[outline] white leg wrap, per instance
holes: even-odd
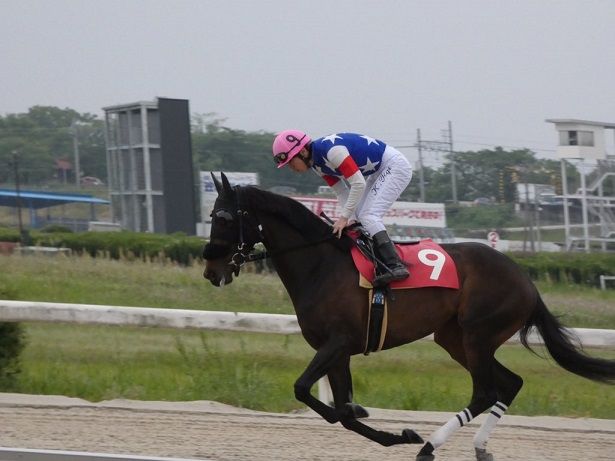
[[[487,417],[474,437],[474,444],[475,448],[486,449],[488,439],[492,431],[500,419],[504,414],[508,407],[501,402],[497,402],[492,408],[490,413]]]
[[[467,408],[458,413],[446,423],[432,434],[429,441],[434,448],[435,449],[444,444],[453,433],[473,419],[473,418],[470,412]]]

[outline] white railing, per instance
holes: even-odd
[[[0,321],[17,321],[50,322],[107,325],[179,328],[192,328],[196,329],[287,334],[301,333],[296,318],[292,315],[209,311],[139,307],[127,307],[99,305],[0,300]]]
[[[187,328],[211,330],[284,334],[297,334],[301,332],[295,315],[250,313],[138,307],[131,307],[22,301],[0,300],[0,321],[51,322],[108,325],[141,326],[176,328]],[[579,328],[571,329],[585,347],[608,347],[615,346],[615,330]],[[533,333],[528,337],[530,344],[542,344],[542,339]],[[519,343],[518,336],[514,335],[508,342]],[[434,339],[432,334],[424,339]]]
[[[601,275],[600,278],[600,285],[602,290],[606,290],[606,281],[615,281],[615,276],[611,276]]]
[[[180,458],[171,458],[153,457],[133,455],[109,454],[71,451],[49,450],[25,449],[0,447],[0,460],[46,461],[208,461],[204,459],[199,460]]]

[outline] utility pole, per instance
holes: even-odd
[[[452,199],[452,203],[458,203],[456,174],[455,153],[453,146],[452,124],[449,120],[447,130],[444,130],[444,141],[421,140],[420,135],[420,130],[418,130],[417,148],[419,153],[419,160],[423,150],[428,151],[449,153],[451,164]]]
[[[77,125],[77,121],[73,120],[71,124],[71,132],[73,136],[74,160],[74,171],[77,190],[80,188],[80,160],[79,147]]]
[[[18,220],[18,225],[20,237],[23,244],[24,232],[21,211],[20,185],[19,176],[19,155],[17,151],[12,151],[12,165],[14,173],[14,177],[16,193],[16,200]]]
[[[420,129],[417,129],[417,144],[419,163],[419,175],[420,197],[420,201],[425,203],[425,192],[424,175],[423,162],[422,153],[421,134]]]
[[[448,121],[448,131],[449,151],[449,155],[451,163],[451,172],[452,188],[452,192],[453,204],[458,204],[457,195],[456,168],[455,155],[453,148],[453,142],[452,125],[451,121]]]
[[[523,249],[524,253],[526,250],[526,243],[529,236],[531,252],[534,253],[535,251],[534,229],[533,222],[533,218],[532,214],[530,210],[530,202],[529,185],[526,177],[525,182],[525,221],[526,229],[524,242]]]

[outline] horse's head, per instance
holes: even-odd
[[[256,243],[260,241],[258,233],[254,228],[246,210],[242,208],[243,203],[240,199],[241,187],[232,188],[226,176],[221,172],[222,183],[211,173],[218,195],[211,216],[211,226],[210,239],[203,252],[203,257],[206,262],[204,277],[217,287],[232,282],[234,273],[237,277],[241,266]]]

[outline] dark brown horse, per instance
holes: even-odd
[[[615,361],[589,357],[580,351],[567,331],[546,308],[535,287],[526,274],[509,258],[485,245],[470,243],[442,245],[456,263],[460,284],[460,289],[426,288],[396,291],[394,299],[389,302],[388,321],[384,350],[418,340],[434,332],[434,340],[471,374],[473,389],[470,404],[430,436],[426,443],[412,430],[406,429],[400,434],[377,431],[358,420],[369,415],[364,408],[352,402],[350,356],[364,352],[368,314],[367,290],[358,286],[358,275],[349,252],[350,238],[332,239],[331,227],[297,201],[252,187],[231,187],[226,177],[222,175],[222,183],[213,177],[219,194],[212,214],[211,238],[204,251],[206,262],[204,277],[217,286],[230,283],[258,241],[264,244],[279,275],[292,300],[303,336],[317,353],[294,385],[295,396],[331,423],[339,422],[346,428],[386,446],[403,443],[424,443],[416,460],[434,460],[433,452],[447,440],[453,432],[487,410],[492,409],[473,440],[478,461],[494,459],[485,449],[489,434],[522,387],[523,379],[495,360],[494,355],[499,346],[520,330],[521,342],[527,347],[526,335],[535,326],[541,335],[550,354],[560,366],[573,373],[596,381],[611,382],[615,381]],[[310,395],[310,388],[325,374],[329,378],[334,398],[334,409]]]

